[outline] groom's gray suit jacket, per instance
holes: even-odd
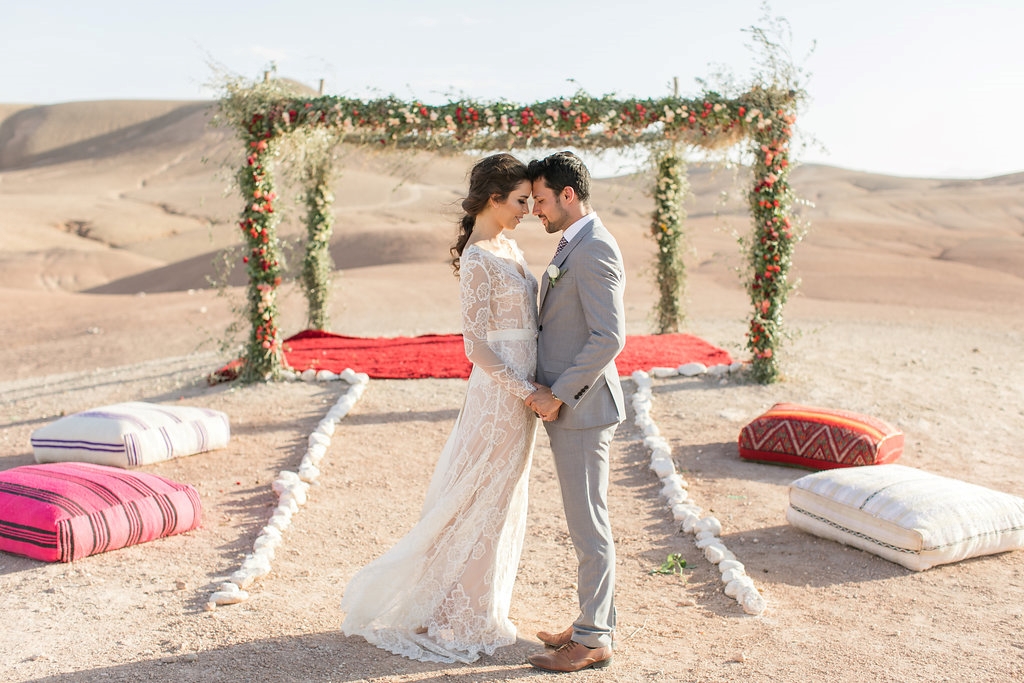
[[[621,254],[614,238],[593,213],[592,218],[552,262],[561,271],[555,283],[551,283],[546,271],[542,278],[540,300],[537,376],[540,383],[550,386],[554,394],[564,402],[557,421],[551,425],[569,429],[582,429],[619,423],[625,419],[624,398],[614,360],[624,346],[625,336],[623,295],[626,284]]]

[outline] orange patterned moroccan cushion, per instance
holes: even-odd
[[[742,428],[739,438],[739,454],[743,459],[798,466],[816,470],[888,463],[895,461],[903,452],[904,436],[901,432],[879,419],[851,412],[785,403],[778,403]]]

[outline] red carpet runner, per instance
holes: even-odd
[[[308,329],[284,341],[285,359],[290,367],[299,372],[309,369],[324,369],[339,373],[348,367],[376,379],[468,378],[472,366],[465,356],[462,336],[458,334],[427,335],[415,337],[369,338],[351,337]],[[616,361],[620,375],[628,375],[637,370],[648,370],[656,366],[673,367],[692,362],[698,362],[708,366],[731,363],[732,359],[728,352],[689,334],[627,336],[625,348]],[[215,372],[213,377],[224,380],[234,379],[241,362],[236,361]]]

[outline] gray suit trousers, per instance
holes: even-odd
[[[545,422],[553,453],[567,524],[575,549],[579,565],[577,582],[581,614],[574,623],[574,640],[588,647],[611,647],[616,618],[613,599],[615,571],[615,551],[607,504],[610,448],[618,423],[586,429],[565,429],[556,422]]]

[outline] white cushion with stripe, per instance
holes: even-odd
[[[182,406],[171,406],[142,402],[128,402],[93,409],[67,416],[34,431],[31,440],[35,459],[37,463],[76,461],[107,465],[125,468],[139,466],[225,447],[230,439],[229,419],[225,413],[211,409]]]
[[[800,478],[790,485],[787,520],[796,527],[818,536],[837,541],[875,554],[913,570],[923,570],[937,565],[1024,547],[1024,498],[902,465],[886,464],[851,468],[826,470]]]

